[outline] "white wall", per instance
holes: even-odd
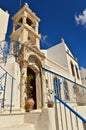
[[[0,41],[6,40],[5,39],[5,35],[6,37],[8,23],[9,17],[9,15],[7,11],[3,11],[0,7]]]
[[[14,77],[13,84],[13,89],[12,98],[12,102],[14,109],[20,108],[20,69],[18,63],[16,63],[14,57],[11,57],[6,64],[2,63],[0,65],[1,66],[6,70],[5,72],[0,66],[0,77],[2,73],[3,74],[7,71],[7,75],[6,86],[5,101],[5,105],[8,106],[8,109],[11,102],[11,95],[12,81],[12,77]],[[4,80],[3,81],[4,83]]]
[[[73,81],[75,81],[79,84],[81,84],[81,78],[80,74],[79,67],[78,63],[76,59],[71,52],[65,43],[66,42],[61,42],[63,43],[57,44],[57,45],[50,48],[45,51],[45,50],[41,51],[44,52],[44,53],[46,57],[45,63],[45,67],[49,68],[50,70],[55,71],[55,72],[60,74],[66,77],[67,77]],[[71,65],[70,62],[72,62],[74,66],[74,68],[75,76],[72,75]],[[78,80],[75,66],[77,67],[79,76],[79,78]]]
[[[81,78],[80,74],[79,67],[77,59],[73,56],[69,49],[66,45],[65,43],[65,45],[66,55],[68,67],[69,75],[70,79],[78,83],[79,84],[81,84]],[[71,65],[71,61],[73,63],[75,76],[72,75]],[[79,78],[78,80],[76,70],[75,65],[77,67],[79,76]]]
[[[50,48],[47,50],[41,51],[44,52],[46,58],[45,61],[45,68],[49,69],[49,70],[61,75],[79,84],[82,84],[81,81],[80,73],[78,63],[74,56],[73,55],[65,43],[63,43],[65,42],[61,43],[55,46]],[[69,88],[68,86],[70,97],[70,101],[75,101],[76,99],[74,97],[73,88],[72,90],[73,84],[73,83],[67,81]],[[49,84],[49,89],[53,89],[53,81],[54,75],[51,79],[51,74],[47,74],[46,72],[46,79],[47,79]],[[71,64],[70,65],[71,60],[74,66],[74,68],[75,76],[72,75]],[[61,93],[63,101],[65,99],[64,95],[64,91],[62,89]],[[79,78],[78,80],[75,66],[77,66],[79,77]],[[82,89],[83,88],[79,87],[80,93],[82,93]],[[79,99],[79,100],[82,99],[81,95]],[[60,86],[64,87],[63,84]],[[50,88],[51,85],[52,88]],[[52,86],[51,84],[52,82]],[[47,98],[47,95],[46,96]]]
[[[65,67],[67,67],[67,61],[65,53],[65,48],[64,43],[59,43],[61,44],[57,44],[57,45],[52,47],[48,49],[47,50],[47,57],[51,59],[57,63]]]
[[[80,72],[82,83],[85,87],[86,85],[86,69],[81,69]]]

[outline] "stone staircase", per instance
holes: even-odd
[[[36,123],[37,125],[37,120],[41,112],[42,111],[34,111],[27,113],[21,111],[19,112],[9,113],[5,111],[5,113],[4,111],[1,115],[0,113],[0,129],[7,130],[37,130],[36,127],[37,129]]]
[[[4,113],[0,114],[0,130],[2,129],[5,130],[53,130],[54,126],[53,123],[54,121],[51,123],[50,123],[52,119],[54,119],[55,115],[52,113],[54,113],[54,109],[53,108],[49,109],[46,108],[42,110],[34,110],[28,113],[23,112],[19,112],[15,113],[16,112],[9,113],[7,112],[6,114],[6,110]]]
[[[0,114],[0,130],[56,130],[55,113],[55,109],[53,108],[44,108],[41,110],[34,110],[28,113],[22,112],[22,111],[15,113],[16,112],[9,113],[5,113],[7,112]],[[58,126],[60,127],[59,130],[64,130],[62,129],[62,125],[63,123],[64,129],[65,130],[67,130],[66,127],[66,122],[67,120],[67,124],[68,130],[82,130],[86,130],[86,125],[83,126],[82,121],[79,120],[81,119],[77,119],[76,121],[76,116],[73,114],[72,113],[70,117],[70,111],[68,110],[66,110],[66,118],[65,115],[64,107],[63,106],[61,112],[60,109],[59,105],[57,109],[58,113],[59,124]],[[80,114],[81,108],[81,107],[77,108],[77,109]],[[86,106],[84,106],[83,110],[85,109],[86,111]],[[83,115],[83,111],[82,111],[81,115],[86,116],[84,115]],[[61,121],[62,121],[64,122],[62,123]],[[62,115],[62,119],[61,118]],[[71,123],[72,120],[72,124]],[[72,127],[70,126],[72,125]]]
[[[26,123],[24,123],[20,125],[16,124],[18,125],[16,125],[4,127],[0,127],[1,129],[6,130],[36,130],[34,124]]]

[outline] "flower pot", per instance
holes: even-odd
[[[54,106],[54,102],[52,101],[48,101],[48,105],[47,103],[48,107],[53,107]]]
[[[30,98],[26,100],[25,107],[26,112],[28,112],[32,110],[33,110],[35,102],[33,99],[34,98]]]

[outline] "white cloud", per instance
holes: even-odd
[[[41,36],[41,41],[44,45],[44,42],[48,47],[49,43],[47,42],[48,36],[49,35],[41,35],[42,37]]]
[[[81,13],[83,14],[80,13],[79,15],[75,15],[75,20],[78,25],[80,24],[86,27],[86,9]]]
[[[85,69],[85,68],[81,66],[80,69],[81,70]]]
[[[46,41],[48,37],[47,35],[42,35],[41,41],[44,43],[48,42]]]

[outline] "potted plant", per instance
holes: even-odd
[[[47,107],[53,107],[54,106],[53,97],[53,92],[55,92],[51,89],[48,89],[47,95],[48,99],[47,105],[49,106]]]
[[[28,77],[27,75],[26,82],[26,88],[25,93],[26,91],[26,97],[25,108],[26,112],[28,112],[33,109],[35,103],[33,99],[33,86],[31,84],[33,80],[33,78],[34,78],[32,74],[31,73]]]

